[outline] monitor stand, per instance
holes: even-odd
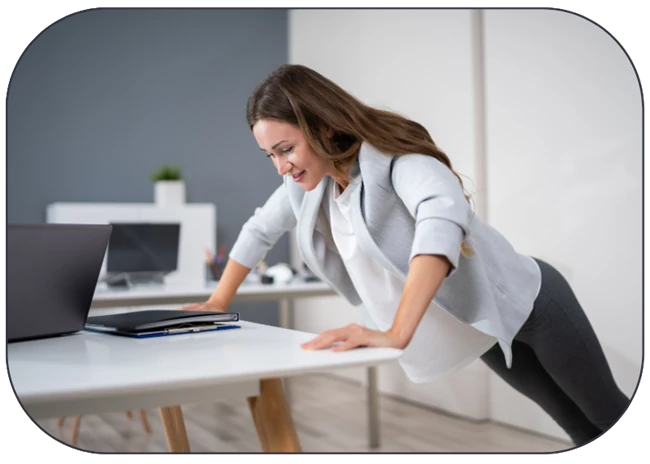
[[[105,278],[106,284],[110,287],[132,288],[135,286],[139,286],[164,285],[165,281],[164,277],[166,273],[162,272],[127,272],[123,273],[108,274]]]

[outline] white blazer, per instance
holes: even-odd
[[[361,181],[361,187],[355,190],[351,215],[355,234],[363,251],[381,263],[385,269],[405,280],[411,259],[420,254],[437,254],[447,256],[452,267],[433,300],[456,318],[497,339],[509,368],[512,362],[511,344],[514,337],[530,314],[541,284],[541,273],[537,264],[531,258],[518,253],[500,233],[473,214],[456,177],[444,164],[431,156],[412,154],[395,157],[381,153],[365,142],[361,147],[357,163],[351,167],[351,175]],[[263,205],[259,207],[244,225],[229,255],[232,260],[251,268],[255,268],[285,232],[297,227],[298,247],[305,263],[311,270],[354,306],[360,305],[361,301],[334,246],[327,214],[322,206],[324,193],[331,179],[328,175],[311,192],[306,192],[286,175],[284,181]],[[466,259],[460,252],[462,239],[476,252]]]

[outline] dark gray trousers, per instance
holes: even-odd
[[[504,356],[497,344],[481,357],[492,370],[514,388],[535,402],[564,429],[577,446],[591,441],[612,426],[622,416],[630,401],[617,386],[596,334],[566,279],[551,265],[541,260],[534,258],[541,268],[542,280],[541,288],[530,316],[516,336],[513,345],[513,360],[511,369],[506,368]]]

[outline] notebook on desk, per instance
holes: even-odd
[[[214,312],[170,310],[144,310],[142,311],[132,311],[100,316],[94,316],[88,317],[85,327],[86,330],[139,338],[170,335],[239,328],[240,326],[231,323],[239,321],[239,312]]]

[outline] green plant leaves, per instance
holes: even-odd
[[[165,164],[162,166],[151,175],[151,179],[155,182],[159,181],[178,180],[182,180],[181,170],[179,166]]]

